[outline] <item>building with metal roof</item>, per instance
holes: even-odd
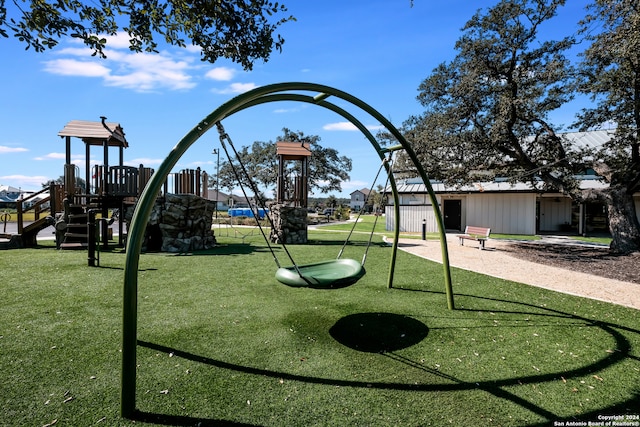
[[[558,232],[581,234],[594,233],[608,233],[608,220],[605,204],[595,202],[577,203],[565,195],[553,190],[545,190],[542,181],[526,182],[512,182],[505,178],[497,178],[491,181],[479,182],[460,186],[448,185],[440,181],[430,181],[436,195],[443,218],[445,228],[449,230],[462,231],[467,225],[491,228],[492,233],[533,235],[537,233]],[[424,223],[428,232],[438,231],[435,217],[425,184],[419,179],[400,179],[396,181],[400,205],[400,223],[403,231],[412,232],[421,232]],[[604,146],[613,136],[611,129],[590,132],[574,132],[561,135],[573,146],[596,149]],[[576,176],[582,190],[607,188],[608,184],[595,174]],[[394,210],[388,205],[386,211],[386,219],[387,229],[392,229],[394,222]],[[634,196],[637,212],[640,212],[640,193]],[[392,188],[388,187],[385,192],[390,193]]]

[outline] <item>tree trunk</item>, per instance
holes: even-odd
[[[634,200],[632,195],[628,193],[625,186],[612,186],[606,192],[606,199],[608,211],[609,229],[612,236],[612,241],[610,246],[610,250],[615,253],[625,254],[640,251],[640,225],[638,221]]]

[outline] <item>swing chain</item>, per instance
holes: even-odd
[[[388,158],[383,156],[382,161],[367,195],[364,201],[363,207],[368,203],[372,191],[382,170],[386,165],[387,176],[387,180],[385,184],[385,189],[388,184],[390,176],[392,172],[392,166],[393,161],[392,156],[392,152],[389,152]],[[358,214],[341,249],[338,254],[337,259],[340,259],[354,232],[364,209],[361,209]],[[362,259],[361,265],[364,266],[372,240],[378,218],[376,215],[367,243]]]

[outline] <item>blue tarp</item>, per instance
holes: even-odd
[[[255,215],[254,211],[249,208],[232,208],[228,210],[229,217],[254,217]],[[268,211],[267,209],[259,208],[257,210],[258,218],[263,219]]]

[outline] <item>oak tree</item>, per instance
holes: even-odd
[[[545,25],[550,26],[565,0],[504,0],[485,11],[478,11],[465,25],[455,46],[457,53],[453,60],[441,64],[420,84],[418,99],[426,109],[422,115],[410,118],[403,127],[431,177],[456,185],[489,180],[497,176],[506,177],[513,182],[530,182],[538,188],[562,192],[577,201],[591,200],[599,191],[583,192],[575,176],[592,166],[592,159],[582,148],[571,144],[560,132],[561,126],[550,121],[550,115],[575,97],[576,69],[566,54],[576,45],[576,34],[556,40],[543,40],[540,35]],[[636,217],[632,199],[623,200],[615,196],[614,186],[601,191],[598,197],[608,201],[610,230],[613,237],[611,249],[617,252],[628,252],[640,249],[640,241],[635,237],[636,227],[631,220]],[[618,165],[611,163],[610,167],[620,172]],[[600,73],[592,73],[597,80]]]
[[[607,203],[610,227],[614,239],[611,247],[620,252],[628,252],[640,249],[640,230],[633,195],[640,190],[640,6],[636,0],[597,0],[587,7],[588,14],[582,21],[582,32],[592,44],[581,54],[582,60],[579,65],[578,90],[591,98],[593,105],[581,111],[575,126],[583,131],[600,128],[604,125],[616,124],[611,132],[612,138],[604,147],[585,147],[581,153],[583,158],[589,158],[591,166],[608,184],[608,188],[592,193],[591,197]]]
[[[262,189],[275,190],[278,172],[278,162],[275,142],[256,141],[249,147],[237,148],[239,160],[234,155],[233,151],[228,148],[230,158],[221,164],[218,180],[220,187],[231,190],[242,184],[248,192],[252,190],[249,181],[255,182]],[[311,155],[309,163],[309,190],[317,190],[324,194],[334,191],[341,191],[341,183],[350,179],[349,173],[352,168],[352,160],[345,156],[340,156],[338,151],[333,148],[324,147],[320,144],[321,138],[316,135],[306,135],[300,131],[292,131],[286,127],[282,129],[283,134],[275,140],[279,141],[308,143],[311,150]],[[210,177],[211,183],[216,181],[215,175]],[[290,163],[285,166],[290,170],[294,165]],[[240,162],[246,171],[246,176],[241,167]]]
[[[250,70],[257,59],[268,60],[273,49],[281,50],[284,40],[281,36],[273,34],[280,25],[295,18],[286,15],[287,9],[284,5],[266,0],[187,0],[183,1],[171,0],[160,1],[146,0],[129,1],[117,0],[101,0],[94,2],[75,0],[56,0],[48,2],[43,0],[0,0],[0,35],[7,37],[13,35],[28,48],[32,48],[39,52],[56,47],[60,39],[69,37],[81,40],[98,56],[105,57],[106,35],[114,36],[120,31],[128,33],[131,50],[137,52],[156,52],[160,41],[173,45],[184,47],[189,43],[201,48],[202,61],[214,62],[219,58],[227,58]]]

